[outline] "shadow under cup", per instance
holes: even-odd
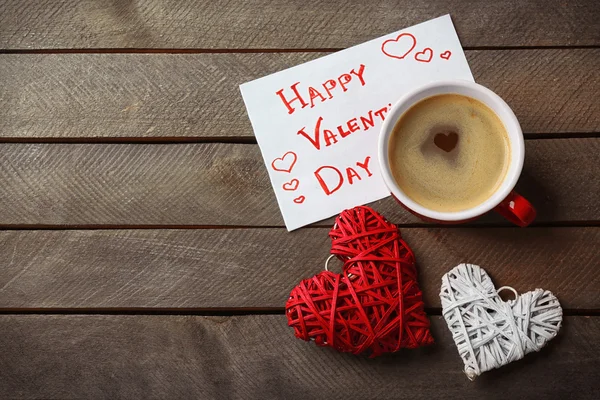
[[[422,219],[440,223],[460,223],[473,220],[493,209],[515,224],[521,226],[528,226],[535,217],[535,210],[527,200],[513,191],[523,168],[525,147],[522,131],[518,121],[512,110],[503,99],[487,88],[473,82],[456,80],[457,81],[441,81],[428,84],[411,91],[402,97],[394,104],[382,126],[379,139],[378,152],[380,168],[385,184],[397,201],[408,210]],[[404,113],[417,103],[424,99],[443,94],[454,94],[470,97],[479,101],[491,109],[498,117],[503,124],[507,134],[511,157],[506,174],[494,193],[484,201],[468,209],[452,212],[444,212],[431,209],[424,206],[411,199],[398,185],[392,174],[389,161],[389,145],[391,136],[396,124]]]

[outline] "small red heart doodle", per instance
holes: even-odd
[[[306,197],[302,195],[298,197],[293,200],[294,202],[294,203],[298,204],[302,204],[304,202],[305,198]]]
[[[415,60],[422,62],[430,62],[433,56],[433,52],[431,48],[425,48],[424,50],[415,54]]]
[[[450,53],[452,52],[448,50],[440,54],[440,56],[442,59],[449,60],[449,57],[450,59],[452,53]]]
[[[283,189],[287,191],[294,191],[298,188],[299,184],[299,180],[297,179],[292,179],[291,181],[283,184]]]
[[[408,55],[412,51],[416,45],[416,38],[412,34],[408,33],[402,33],[395,39],[390,39],[383,42],[381,49],[383,53],[389,57],[400,59],[402,59]]]
[[[291,173],[292,170],[297,160],[297,155],[291,151],[287,151],[283,156],[279,158],[275,158],[272,162],[271,167],[276,171]]]

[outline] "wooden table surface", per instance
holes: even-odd
[[[215,1],[3,0],[0,11],[0,398],[180,398],[392,399],[479,398],[524,399],[600,398],[600,7],[597,0],[498,1],[403,0]],[[518,189],[538,207],[538,218],[532,227],[519,230],[493,214],[460,228],[423,223],[386,198],[373,206],[397,224],[417,255],[420,281],[437,345],[372,359],[341,354],[295,339],[282,311],[289,291],[298,281],[320,271],[329,248],[330,219],[290,234],[286,231],[238,89],[239,84],[444,14],[450,12],[476,80],[500,94],[513,108],[525,131],[527,158]],[[471,382],[462,374],[462,363],[440,313],[439,286],[442,274],[463,260],[478,263],[488,270],[497,286],[510,285],[522,292],[541,287],[555,292],[564,308],[564,325],[559,336],[542,351]]]

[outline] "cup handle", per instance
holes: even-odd
[[[514,191],[512,191],[494,210],[511,222],[521,227],[526,227],[536,218],[536,211],[529,201]]]

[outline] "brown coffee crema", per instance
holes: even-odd
[[[419,204],[429,209],[444,212],[455,212],[472,208],[486,201],[501,185],[507,173],[511,157],[508,135],[503,124],[497,115],[487,106],[478,100],[458,94],[441,94],[424,99],[414,105],[402,115],[396,124],[389,140],[389,160],[391,171],[398,185],[406,195]]]

